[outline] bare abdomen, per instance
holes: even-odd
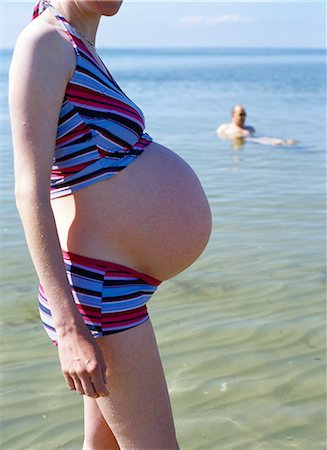
[[[72,195],[52,200],[52,206],[56,221],[61,247],[65,250],[90,257],[111,261],[128,266],[161,280],[170,278],[183,270],[195,261],[205,248],[211,232],[211,214],[207,199],[197,177],[188,164],[172,151],[153,141],[138,159],[118,174],[109,179],[101,181],[78,191]]]

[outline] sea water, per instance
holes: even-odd
[[[126,93],[144,111],[147,131],[155,141],[172,149],[191,165],[199,177],[207,194],[213,214],[213,230],[208,246],[201,256],[189,269],[161,285],[148,305],[166,375],[180,447],[184,450],[281,450],[285,449],[318,450],[325,448],[325,310],[326,288],[325,241],[326,61],[325,50],[293,49],[212,49],[164,49],[156,50],[100,49],[99,53],[113,76]],[[1,307],[2,410],[1,448],[5,450],[81,449],[83,438],[82,397],[67,389],[61,373],[57,351],[42,328],[37,309],[37,277],[30,258],[14,199],[13,157],[7,99],[8,73],[12,50],[1,50],[1,274],[2,278]],[[254,127],[258,136],[296,139],[297,145],[278,147],[247,142],[235,144],[220,139],[214,132],[219,125],[230,120],[230,110],[235,103],[243,104],[247,112],[246,124]]]

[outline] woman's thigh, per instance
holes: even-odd
[[[168,391],[161,361],[152,325],[150,319],[142,324],[119,333],[97,338],[97,342],[103,353],[107,368],[107,385],[110,396],[97,398],[96,401],[102,414],[115,436],[122,450],[131,450],[135,449],[150,450],[156,449],[173,450],[179,449],[176,438],[172,412]]]

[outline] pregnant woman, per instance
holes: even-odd
[[[18,36],[9,72],[9,103],[14,155],[16,205],[23,224],[27,243],[39,280],[38,296],[40,316],[45,330],[58,350],[62,373],[69,389],[77,391],[84,398],[85,432],[83,449],[136,449],[145,450],[178,448],[168,391],[155,337],[147,311],[146,304],[161,282],[175,276],[193,263],[206,247],[211,231],[211,213],[205,194],[195,173],[177,154],[156,142],[145,131],[145,120],[142,111],[122,90],[95,50],[96,33],[101,16],[114,16],[118,11],[123,1],[40,0],[35,6],[30,22]]]

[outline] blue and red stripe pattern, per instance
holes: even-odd
[[[117,333],[144,323],[149,317],[146,304],[157,289],[161,281],[126,266],[69,252],[62,250],[67,276],[75,303],[84,321],[95,339],[109,334]],[[38,295],[39,314],[44,328],[54,345],[58,346],[58,337],[54,324],[51,310],[43,286],[39,282]]]
[[[51,199],[67,195],[93,183],[110,177],[121,171],[136,159],[153,140],[151,136],[144,132],[145,126],[144,114],[138,106],[124,93],[98,55],[99,62],[85,45],[79,34],[48,0],[40,0],[33,9],[32,21],[49,7],[62,26],[69,38],[75,51],[76,61],[76,68],[67,86],[58,120],[57,133],[50,180],[50,195]]]

